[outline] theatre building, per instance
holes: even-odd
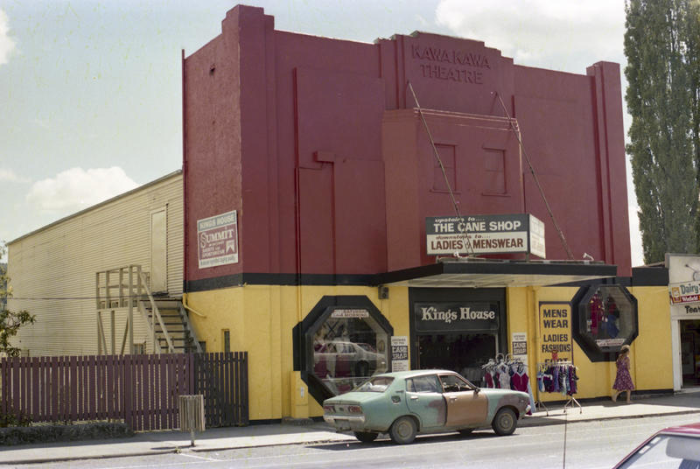
[[[599,61],[577,75],[521,65],[480,41],[417,32],[367,44],[280,31],[261,8],[239,6],[226,13],[220,34],[199,50],[183,58],[185,252],[184,287],[189,306],[202,314],[190,319],[208,351],[247,350],[250,356],[250,420],[321,416],[323,398],[346,391],[370,374],[393,369],[444,368],[456,370],[482,386],[490,361],[520,361],[529,374],[537,401],[567,401],[568,395],[538,390],[536,372],[557,360],[577,367],[577,399],[610,396],[615,374],[615,358],[622,344],[631,344],[634,382],[638,390],[661,392],[674,389],[667,269],[631,267],[620,71],[619,64]]]

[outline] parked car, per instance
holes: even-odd
[[[614,469],[641,468],[685,468],[692,469],[700,467],[700,423],[666,428],[654,434],[640,445],[616,465]]]
[[[351,392],[325,400],[323,404],[324,420],[335,427],[337,431],[352,431],[358,440],[365,442],[375,441],[379,433],[388,433],[394,442],[400,444],[412,443],[418,433],[433,433],[458,431],[463,434],[470,434],[474,429],[491,426],[497,435],[509,435],[513,433],[519,420],[529,410],[529,395],[523,392],[501,389],[483,389],[476,386],[455,372],[444,370],[417,370],[376,375]]]

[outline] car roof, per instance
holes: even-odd
[[[385,373],[380,374],[374,376],[391,377],[398,379],[403,379],[418,376],[428,375],[435,374],[458,374],[450,370],[432,369],[430,370],[415,370],[395,372]]]
[[[700,437],[700,422],[696,423],[684,425],[669,427],[664,429],[659,433],[670,433],[687,435]]]

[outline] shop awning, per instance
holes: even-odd
[[[581,261],[532,261],[500,260],[473,258],[449,259],[434,264],[387,273],[380,276],[380,283],[386,285],[394,285],[415,287],[466,288],[480,288],[546,286],[589,281],[613,277],[617,276],[617,267],[599,262]]]

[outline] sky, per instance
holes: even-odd
[[[50,223],[181,168],[182,154],[181,83],[181,50],[189,56],[219,34],[226,12],[236,5],[236,1],[210,0],[195,3],[189,0],[73,0],[0,0],[0,241],[10,241]],[[515,64],[583,74],[589,65],[602,60],[620,63],[624,71],[624,0],[399,0],[249,0],[243,3],[264,8],[266,13],[275,17],[275,29],[370,43],[377,39],[418,30],[478,40],[514,59]],[[628,160],[628,192],[633,266],[643,264],[633,185]],[[626,132],[632,119],[625,113]]]

